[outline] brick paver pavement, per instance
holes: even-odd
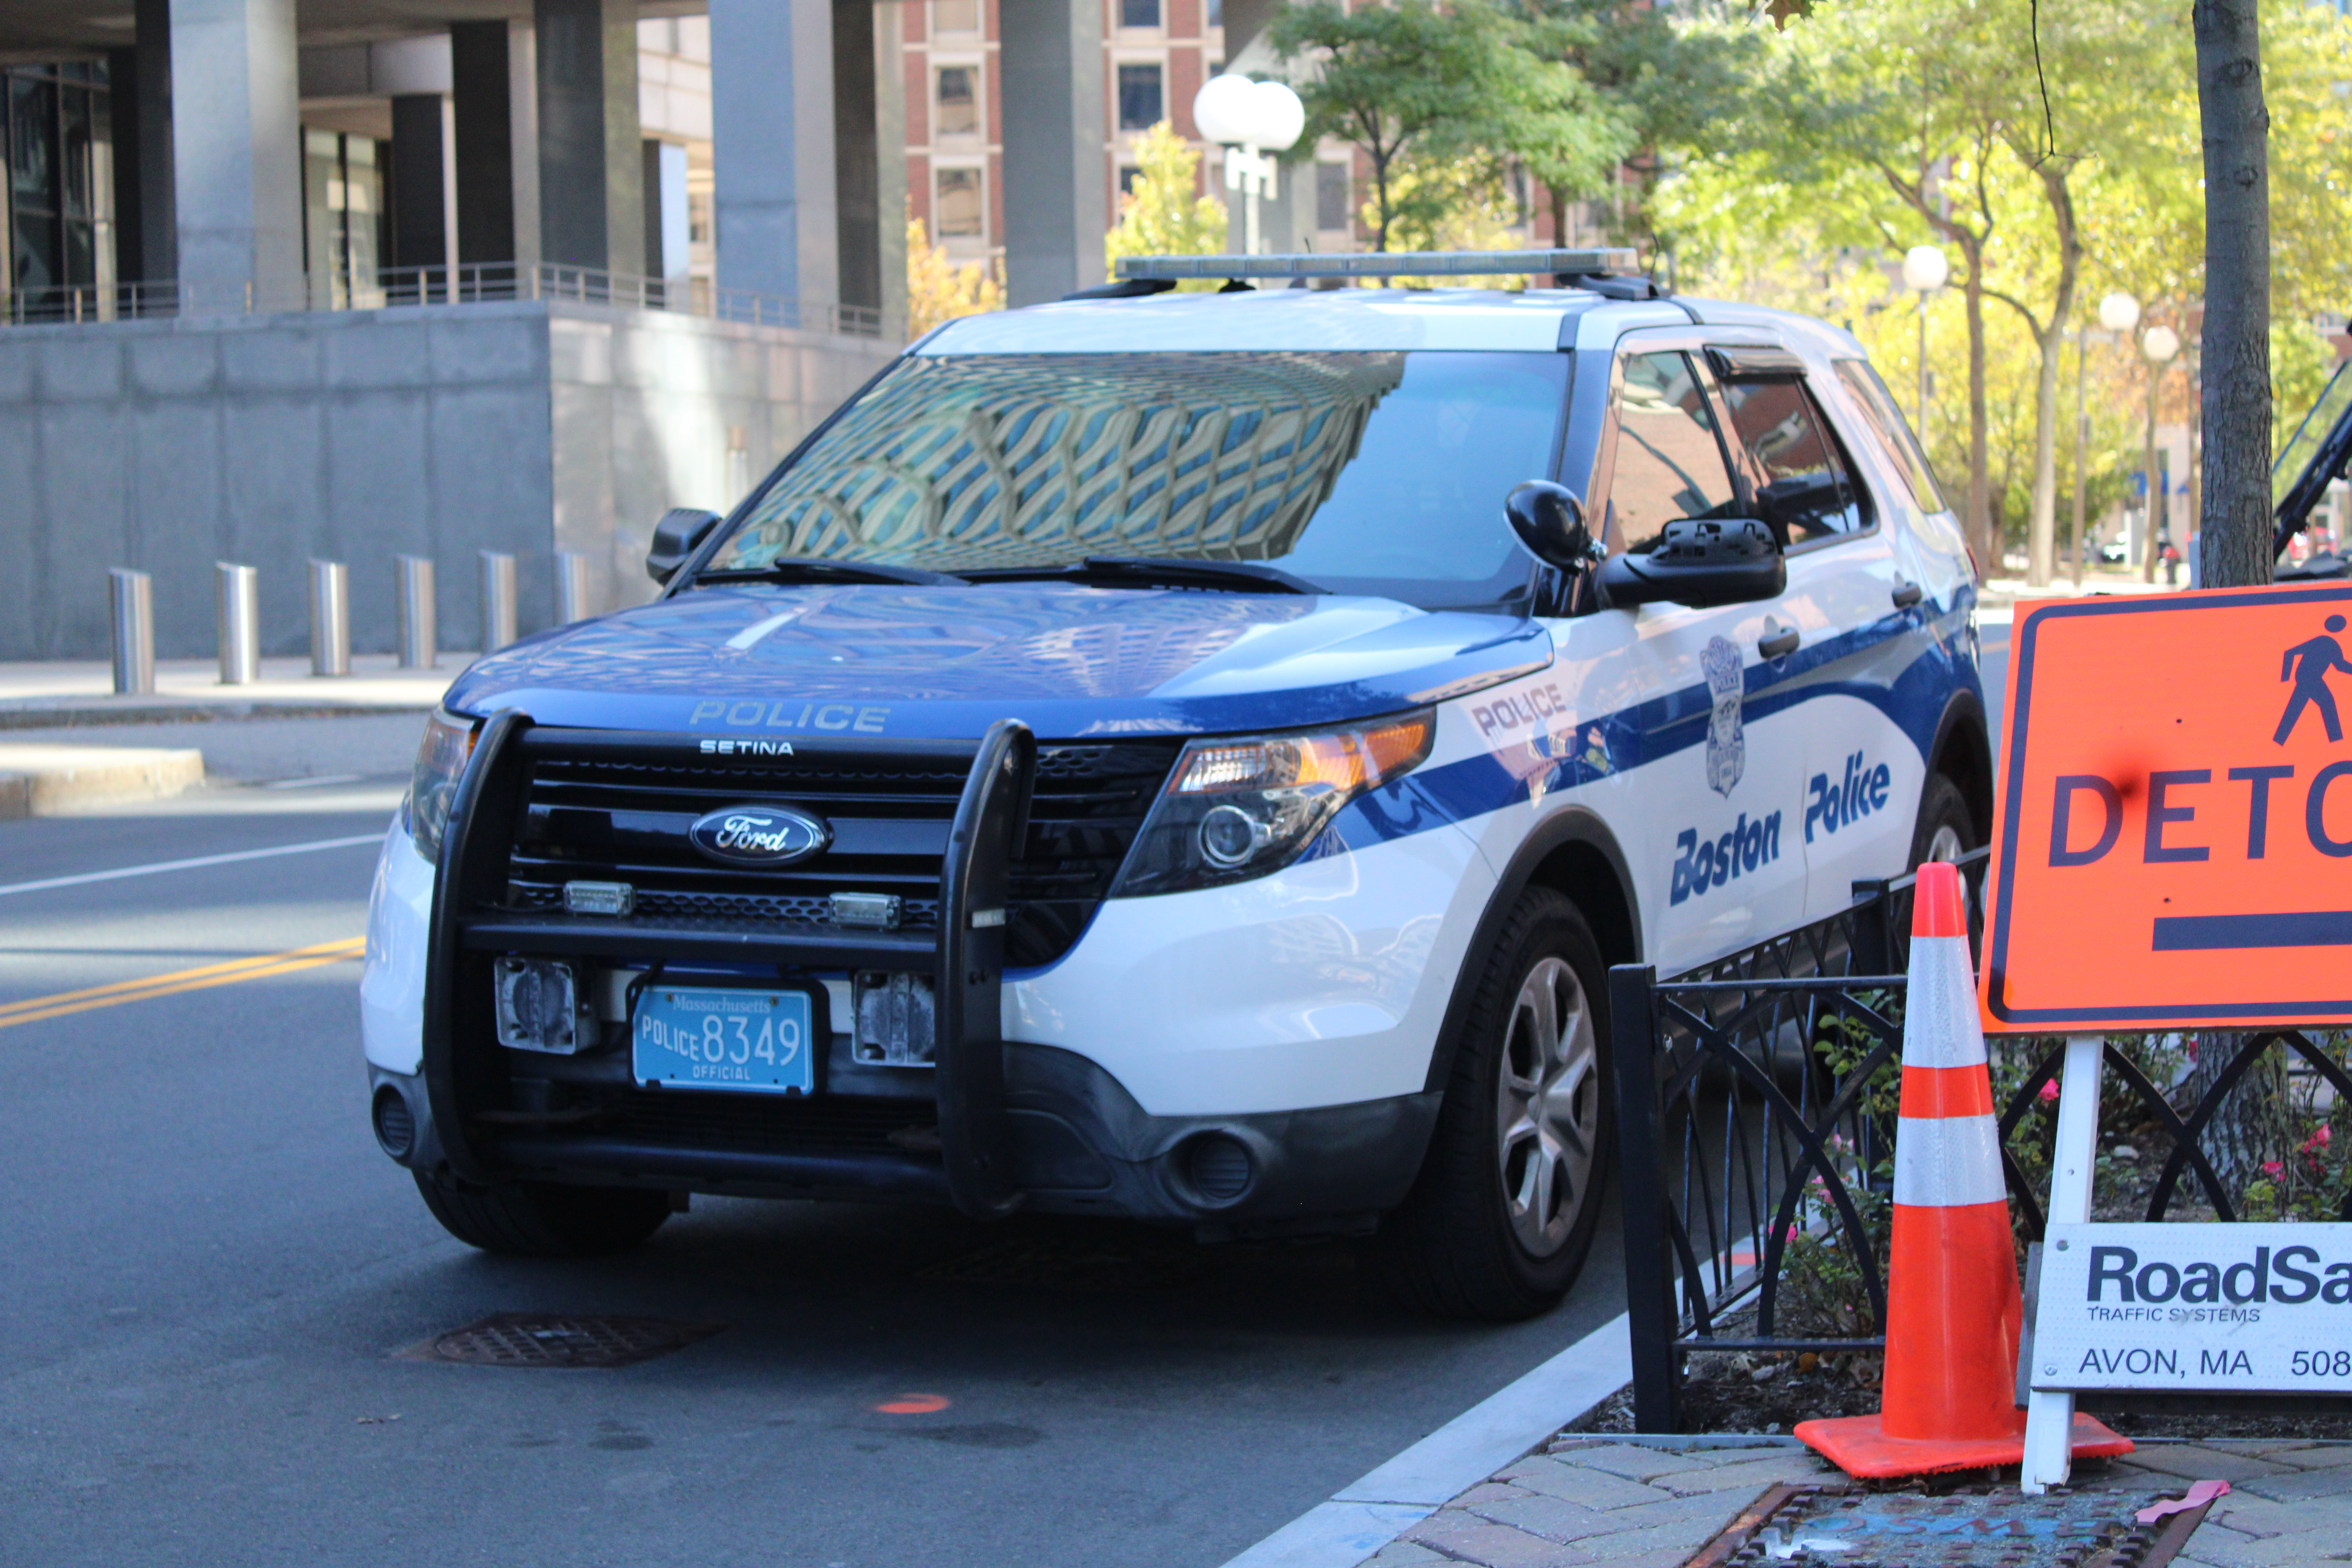
[[[1501,1568],[1676,1568],[1763,1489],[1775,1482],[1831,1479],[1838,1472],[1791,1439],[1746,1436],[1591,1437],[1568,1435],[1457,1498],[1368,1561],[1367,1568],[1455,1563]],[[2234,1489],[2216,1504],[2176,1563],[2182,1568],[2293,1568],[2352,1561],[2352,1442],[2219,1441],[2208,1444],[2147,1443],[2125,1460],[2078,1467],[2075,1483],[2084,1488],[2165,1490],[2200,1478],[2227,1479]]]

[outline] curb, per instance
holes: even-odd
[[[194,749],[140,749],[90,746],[0,744],[0,821],[58,815],[96,805],[166,798],[205,782],[203,752]]]
[[[246,700],[235,701],[142,702],[120,705],[96,704],[48,707],[12,706],[0,709],[0,732],[15,730],[79,728],[175,722],[231,721],[279,719],[318,719],[429,714],[434,704]]]

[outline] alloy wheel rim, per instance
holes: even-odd
[[[1948,823],[1938,826],[1931,837],[1924,859],[1927,862],[1956,863],[1967,850],[1958,829]]]
[[[1522,980],[1507,1025],[1497,1090],[1498,1160],[1504,1200],[1514,1235],[1529,1256],[1547,1259],[1565,1247],[1587,1197],[1599,1128],[1597,1040],[1588,999],[1574,969],[1560,957],[1539,958]]]

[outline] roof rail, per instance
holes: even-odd
[[[1538,274],[1598,276],[1639,275],[1637,252],[1629,247],[1574,249],[1147,257],[1119,258],[1116,272],[1121,280],[1276,279],[1284,279]]]

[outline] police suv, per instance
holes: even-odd
[[[1668,296],[1610,251],[1511,255],[1161,258],[1066,302],[953,321],[911,347],[822,426],[729,517],[673,511],[655,533],[656,602],[527,639],[468,668],[431,722],[374,881],[362,1001],[376,1135],[453,1235],[493,1252],[591,1255],[642,1241],[690,1194],[944,1201],[981,1217],[1026,1209],[1183,1224],[1206,1236],[1364,1235],[1407,1300],[1452,1316],[1525,1316],[1564,1293],[1591,1247],[1612,1140],[1606,969],[1633,961],[1681,970],[1845,906],[1853,884],[1979,841],[1990,772],[1972,617],[1976,571],[1895,400],[1849,335],[1785,312]],[[1315,271],[1424,276],[1511,269],[1558,276],[1528,292],[1302,286]],[[1234,279],[1220,294],[1171,291],[1184,274]]]

